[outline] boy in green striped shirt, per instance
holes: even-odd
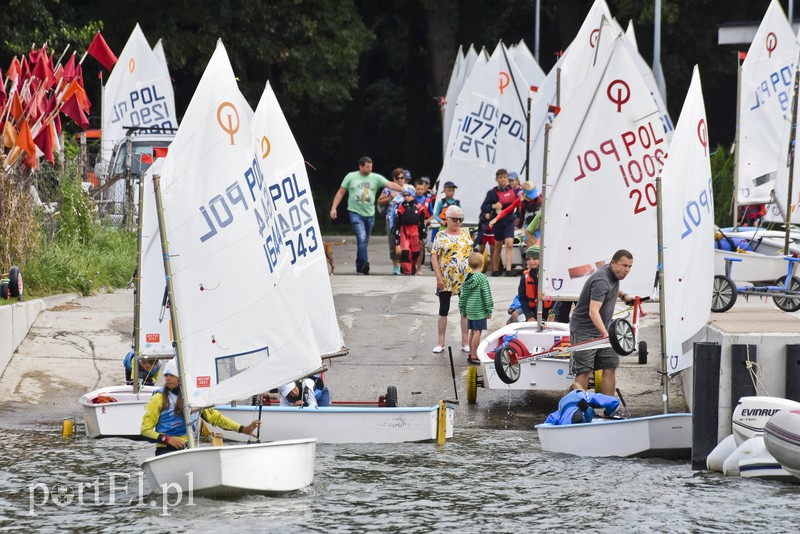
[[[471,364],[480,364],[477,355],[477,348],[479,344],[482,332],[487,329],[487,319],[491,318],[493,307],[493,301],[490,286],[487,278],[481,271],[483,267],[483,255],[472,251],[468,259],[468,264],[472,272],[465,277],[459,297],[459,309],[462,316],[468,319],[470,354],[466,360]]]

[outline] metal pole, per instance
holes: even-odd
[[[535,28],[534,51],[534,56],[537,63],[539,63],[540,39],[540,0],[536,0],[535,7]]]
[[[526,125],[526,149],[525,172],[525,180],[526,182],[530,181],[530,147],[531,138],[530,134],[531,120],[531,111],[532,99],[531,92],[529,92],[527,102]]]
[[[662,69],[660,64],[661,42],[661,0],[655,0],[654,15],[654,25],[653,64],[653,72],[659,89],[662,93],[662,97],[666,99],[665,86],[665,82],[662,75]]]
[[[143,222],[144,180],[140,174],[139,179],[138,212],[137,221],[137,260],[136,269],[134,277],[134,317],[133,342],[134,356],[132,364],[132,369],[133,389],[134,393],[139,393],[139,382],[138,378],[139,370],[140,342],[141,298],[142,251],[143,247],[143,240],[142,236]]]
[[[793,184],[794,174],[795,150],[796,131],[797,127],[798,87],[800,87],[800,67],[795,71],[794,90],[794,97],[792,107],[792,119],[790,131],[789,148],[788,156],[789,160],[789,175],[788,179],[785,224],[784,253],[786,255],[790,254],[790,237],[791,221],[793,212],[792,207]]]
[[[189,405],[185,382],[185,372],[181,338],[178,317],[178,303],[175,298],[169,251],[163,205],[160,188],[160,175],[155,175],[153,178],[156,207],[159,225],[159,231],[168,293],[170,302],[171,322],[179,375],[181,392],[184,404],[183,409],[183,416],[187,431],[189,449],[196,446],[191,422]]]
[[[741,106],[741,89],[742,67],[740,62],[737,71],[737,92],[736,115],[736,123],[734,149],[733,196],[732,194],[733,218],[733,225],[734,231],[738,226],[738,196],[739,180],[740,158],[740,128]],[[739,62],[738,55],[737,56],[737,63]]]
[[[665,326],[666,310],[664,278],[663,231],[663,219],[661,189],[661,178],[659,174],[656,179],[656,183],[657,203],[656,208],[657,214],[658,272],[659,291],[660,289],[659,302],[660,328],[661,358],[661,377],[663,408],[663,413],[668,413],[668,384],[667,367],[666,344],[666,331]]]
[[[790,24],[792,24],[793,20],[793,8],[794,0],[788,0],[788,19]]]
[[[549,133],[552,125],[545,124],[544,142],[543,166],[541,200],[540,237],[539,245],[540,249],[540,261],[537,276],[538,280],[537,291],[537,307],[536,311],[537,323],[537,327],[539,331],[543,330],[542,320],[543,310],[542,288],[543,284],[543,278],[545,226],[545,217],[547,173],[547,165],[549,142]]]

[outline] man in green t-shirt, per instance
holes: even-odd
[[[356,272],[369,275],[369,266],[367,248],[370,234],[374,225],[375,205],[377,194],[384,186],[399,191],[403,188],[400,184],[388,180],[381,175],[372,172],[373,163],[371,158],[365,156],[360,158],[358,162],[359,170],[347,174],[335,196],[331,207],[330,216],[332,220],[337,220],[337,209],[345,194],[349,193],[347,206],[349,219],[354,231],[357,241]]]

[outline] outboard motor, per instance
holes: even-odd
[[[782,410],[793,410],[800,409],[800,403],[783,398],[760,396],[741,397],[732,415],[732,431],[737,447],[749,439],[758,436],[763,436],[764,426],[771,417]]]

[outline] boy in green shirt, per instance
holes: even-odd
[[[493,301],[488,279],[481,271],[483,267],[483,254],[471,252],[468,259],[468,264],[472,272],[467,275],[462,285],[459,297],[459,307],[462,317],[466,317],[468,322],[470,354],[466,360],[471,364],[480,364],[477,355],[477,348],[479,344],[482,332],[487,329],[487,319],[491,318],[493,307]]]

